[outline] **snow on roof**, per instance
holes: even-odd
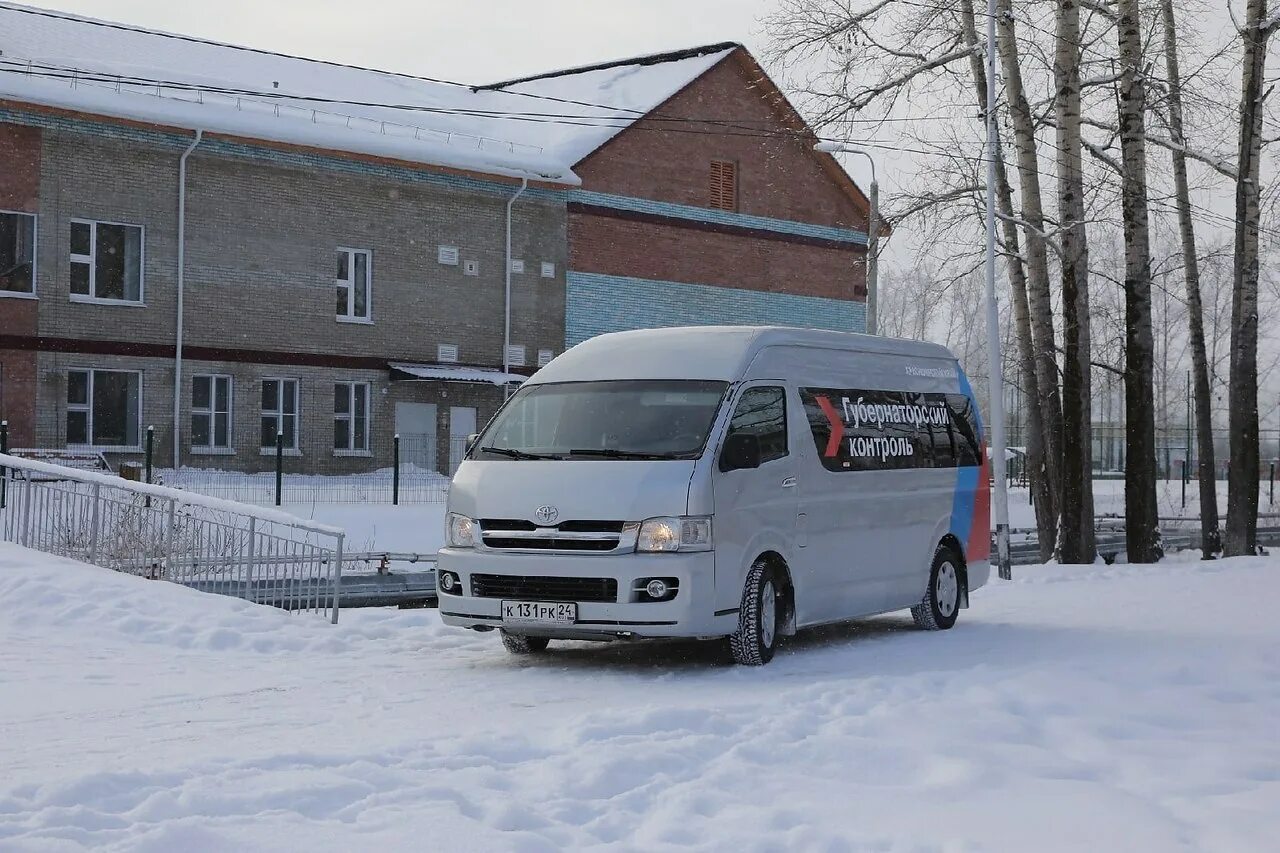
[[[516,384],[524,382],[528,377],[491,368],[481,368],[456,365],[420,364],[393,362],[388,364],[392,370],[408,374],[418,379],[425,379],[460,382],[489,383],[499,386],[506,384]]]
[[[562,113],[596,121],[597,127],[570,127],[569,132],[553,131],[548,134],[547,144],[565,162],[576,164],[644,114],[649,112],[716,65],[740,45],[727,43],[638,57],[542,74],[482,87],[481,91],[487,90],[547,97]],[[599,117],[611,114],[599,105],[607,105],[617,111],[613,121],[603,121]]]
[[[139,121],[498,174],[578,184],[572,165],[710,67],[731,49],[657,62],[651,57],[481,88],[247,48],[0,1],[0,97]]]

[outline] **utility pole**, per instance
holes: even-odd
[[[837,142],[820,142],[815,145],[815,150],[833,154],[838,152],[859,154],[866,157],[870,164],[872,176],[868,196],[870,204],[866,269],[866,283],[867,289],[865,330],[867,334],[878,335],[878,237],[879,225],[878,196],[878,184],[875,160],[869,152],[863,149]]]
[[[996,536],[996,559],[999,577],[1006,580],[1012,579],[1009,546],[1008,499],[1007,493],[1005,420],[998,306],[995,287],[996,265],[996,223],[995,208],[996,162],[998,156],[996,115],[996,0],[987,0],[986,66],[987,90],[985,123],[987,131],[985,153],[987,164],[986,197],[986,286],[989,389],[991,430],[991,467],[994,490],[993,513]]]

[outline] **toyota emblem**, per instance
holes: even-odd
[[[556,507],[547,505],[539,506],[535,511],[535,517],[537,521],[544,525],[549,525],[555,522],[559,515],[559,511]]]

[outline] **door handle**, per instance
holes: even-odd
[[[782,488],[794,488],[797,484],[797,479],[794,477],[789,477],[784,479],[782,483]]]

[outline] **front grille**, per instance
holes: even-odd
[[[485,535],[482,540],[487,547],[497,549],[508,549],[566,551],[607,552],[616,549],[619,543],[618,538],[595,540],[588,540],[557,538],[515,538]]]
[[[529,521],[509,519],[481,519],[482,544],[491,549],[573,552],[610,552],[618,549],[622,543],[625,524],[619,521],[570,520],[556,526],[540,527]]]
[[[477,597],[489,598],[576,602],[617,602],[617,580],[609,578],[533,577],[484,574],[472,574],[471,579],[471,593]]]

